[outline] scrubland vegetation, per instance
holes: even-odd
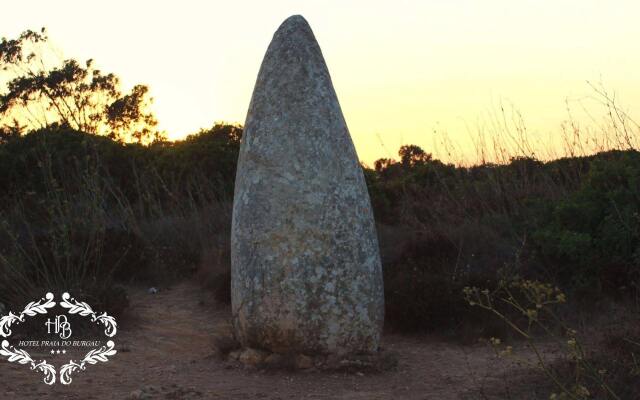
[[[375,213],[384,269],[387,330],[409,334],[428,333],[468,344],[486,337],[500,356],[513,356],[509,342],[524,340],[534,348],[542,341],[553,340],[563,345],[564,355],[548,362],[542,353],[534,366],[540,369],[554,398],[599,398],[630,399],[640,397],[640,153],[636,150],[640,129],[604,92],[599,92],[610,119],[609,128],[586,138],[574,124],[564,135],[566,158],[538,160],[524,133],[508,139],[478,141],[478,154],[493,154],[492,159],[472,166],[444,163],[417,146],[401,146],[398,159],[383,159],[363,168]],[[43,71],[20,75],[2,99],[3,125],[0,140],[0,302],[11,310],[49,290],[66,290],[117,316],[127,311],[127,284],[161,286],[176,279],[196,275],[222,304],[229,301],[229,237],[235,168],[243,128],[222,123],[176,142],[167,142],[153,129],[156,120],[143,111],[146,88],[124,96],[117,90],[118,79],[69,62],[65,67],[50,75]],[[94,82],[96,88],[112,91],[109,105],[93,105],[93,89],[86,87],[85,97],[76,96],[78,107],[71,107],[41,129],[27,128],[5,116],[32,101],[44,101],[37,94],[49,96],[49,118],[84,82]],[[18,42],[3,41],[0,56],[5,64],[19,61]],[[99,107],[107,114],[96,114],[93,125],[74,125],[75,118]],[[42,37],[32,32],[25,39]]]
[[[632,149],[612,150],[593,155],[543,162],[527,157],[513,158],[508,164],[461,167],[435,160],[416,146],[403,146],[398,161],[382,160],[364,170],[377,220],[384,269],[387,330],[409,333],[427,332],[465,343],[492,337],[515,341],[523,334],[512,326],[525,323],[528,341],[549,330],[560,337],[576,330],[566,341],[597,333],[599,340],[592,348],[582,348],[581,360],[594,360],[606,379],[610,378],[637,394],[640,293],[640,153]],[[66,129],[48,129],[5,138],[0,145],[1,188],[0,273],[0,301],[11,308],[41,295],[43,290],[70,290],[117,315],[126,310],[126,284],[162,285],[173,279],[196,274],[221,302],[229,302],[229,245],[230,213],[236,159],[242,131],[238,126],[218,125],[176,143],[130,144]],[[502,316],[470,305],[463,292],[471,290],[483,300],[499,296],[514,283],[519,291],[525,278],[554,296],[533,306],[514,307],[509,301],[494,300],[491,304]],[[547,308],[553,308],[561,323],[540,317]],[[546,366],[559,369],[560,378],[567,377],[567,364]],[[516,298],[532,301],[531,286]]]

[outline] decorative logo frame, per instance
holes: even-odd
[[[0,317],[0,336],[6,339],[0,343],[0,356],[6,357],[10,363],[16,363],[30,366],[31,370],[43,372],[44,376],[43,380],[46,385],[55,385],[58,373],[54,365],[50,364],[45,360],[35,361],[27,351],[10,345],[7,339],[12,335],[11,326],[24,322],[26,317],[31,317],[47,314],[50,309],[56,306],[53,294],[49,292],[42,299],[28,303],[21,313],[16,315],[10,311],[8,315]],[[59,374],[59,381],[64,385],[69,385],[72,381],[71,375],[77,371],[84,371],[88,365],[94,365],[102,362],[106,362],[117,353],[114,341],[110,339],[105,345],[91,350],[79,361],[71,360],[60,367]],[[68,314],[76,314],[83,317],[88,317],[92,322],[104,325],[104,334],[111,339],[117,334],[117,324],[115,318],[106,313],[98,314],[86,303],[78,301],[65,292],[59,305],[66,309]]]

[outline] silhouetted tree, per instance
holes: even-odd
[[[50,67],[52,60],[57,58],[48,42],[48,38],[44,28],[39,32],[26,30],[16,39],[9,40],[4,37],[0,42],[0,68],[7,82],[6,90],[0,92],[0,126],[9,127],[7,120],[15,121],[11,127],[22,126],[18,123],[25,123],[28,129],[38,129],[48,127],[54,124],[89,133],[108,136],[116,140],[146,142],[160,138],[160,134],[156,129],[157,121],[148,109],[151,99],[148,95],[148,87],[143,85],[135,85],[128,95],[121,92],[119,78],[112,73],[104,74],[98,69],[94,68],[93,60],[88,60],[84,66],[74,59],[68,59]]]
[[[24,126],[20,125],[18,121],[15,118],[10,126],[7,124],[3,126],[0,126],[0,144],[8,141],[15,138],[19,137],[21,133],[25,128]]]
[[[432,155],[426,152],[420,147],[416,145],[402,145],[399,150],[399,154],[402,165],[406,167],[410,167],[430,161],[432,159]]]
[[[393,159],[385,158],[380,158],[374,162],[374,167],[375,171],[380,173],[381,172],[387,169],[396,163]]]

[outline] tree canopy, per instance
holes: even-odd
[[[163,138],[156,128],[158,122],[148,109],[151,102],[148,86],[137,84],[127,93],[123,93],[119,79],[114,73],[104,73],[95,67],[92,58],[83,64],[73,59],[60,60],[49,41],[46,31],[43,27],[40,31],[26,30],[15,39],[1,38],[0,43],[0,83],[5,83],[0,89],[0,133],[2,138],[31,130],[57,126],[109,137],[121,141],[149,142]]]

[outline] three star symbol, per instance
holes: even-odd
[[[52,349],[50,353],[53,354],[66,354],[66,350],[54,350]]]

